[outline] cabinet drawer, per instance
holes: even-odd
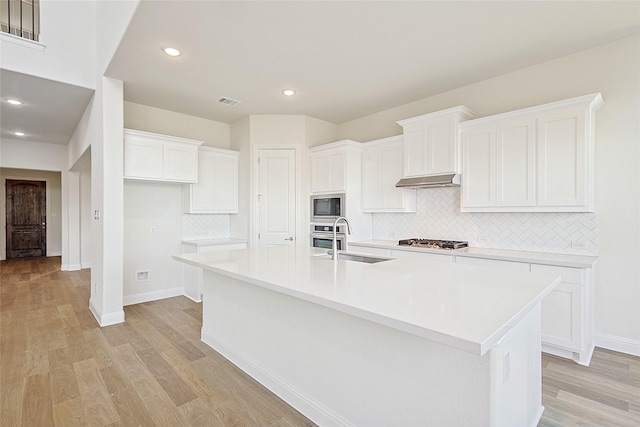
[[[458,256],[456,259],[456,263],[463,264],[469,264],[478,265],[501,268],[513,270],[525,271],[529,271],[529,264],[527,263],[516,262],[499,260],[468,257]]]
[[[578,284],[582,285],[586,283],[586,279],[585,275],[586,273],[585,269],[544,265],[535,264],[531,264],[531,272],[545,272],[557,274],[561,276],[561,282],[565,283],[569,283]]]

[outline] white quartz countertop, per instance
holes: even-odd
[[[597,260],[596,256],[587,256],[538,252],[496,249],[472,247],[454,250],[448,250],[424,248],[405,246],[399,246],[397,241],[373,240],[368,241],[350,242],[349,245],[408,251],[431,253],[465,257],[470,257],[540,264],[579,268],[592,268]]]
[[[182,243],[188,245],[199,246],[197,247],[203,246],[207,246],[224,245],[240,243],[246,243],[247,241],[246,239],[232,238],[218,238],[216,239],[199,239],[183,240]]]
[[[175,255],[176,260],[300,299],[318,304],[478,355],[483,355],[500,341],[517,322],[550,292],[560,282],[560,277],[550,273],[532,273],[491,268],[483,266],[454,264],[429,260],[397,259],[371,264],[342,260],[334,261],[328,258],[325,250],[292,246],[274,246],[241,250]]]

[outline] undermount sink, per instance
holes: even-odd
[[[342,260],[359,262],[372,264],[387,261],[394,258],[390,258],[368,255],[360,254],[338,251],[338,259]],[[331,258],[331,251],[327,252],[329,253],[318,255],[324,257]]]

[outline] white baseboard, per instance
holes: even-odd
[[[185,293],[183,295],[193,301],[197,303],[201,303],[202,301],[202,299],[195,299],[193,298],[189,295]]]
[[[219,340],[215,335],[202,329],[201,333],[202,341],[224,356],[228,360],[274,393],[286,402],[315,423],[319,425],[328,425],[351,426],[354,425],[321,403],[312,399],[292,386],[284,380],[263,367],[247,356],[243,353]]]
[[[595,333],[595,342],[596,346],[636,356],[640,356],[640,341],[633,340],[621,337],[599,333]]]
[[[93,300],[91,298],[89,307],[91,312],[94,316],[98,322],[101,327],[108,326],[124,322],[125,318],[124,309],[117,312],[105,314],[102,314],[101,310],[95,305]]]
[[[81,265],[81,269],[90,269],[91,267],[91,262],[82,262]]]
[[[62,252],[60,251],[52,251],[47,253],[47,257],[51,257],[62,256]]]
[[[152,301],[178,296],[182,296],[184,292],[184,287],[176,287],[168,289],[144,293],[129,295],[124,295],[123,302],[124,306],[142,303]]]
[[[62,264],[61,267],[61,271],[77,271],[82,269],[81,264]]]

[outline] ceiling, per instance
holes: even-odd
[[[124,81],[125,100],[208,119],[229,123],[251,114],[303,114],[338,124],[360,117],[613,41],[640,33],[640,1],[634,1],[467,1],[296,1],[282,2],[260,1],[141,1],[105,75]],[[2,102],[0,126],[3,138],[18,139],[11,132],[24,128],[27,140],[64,144],[68,142],[93,92],[88,89],[0,70],[0,93],[3,100],[15,95],[26,103],[16,108]],[[170,58],[160,50],[168,45],[183,50],[182,56]],[[222,96],[242,101],[236,106],[222,105],[216,102]],[[292,87],[298,93],[286,98],[280,91]]]
[[[11,139],[22,139],[31,141],[58,144],[67,144],[73,133],[94,92],[90,89],[0,69],[0,93],[2,100],[0,104],[0,137]],[[22,101],[23,105],[13,106],[6,102],[7,99],[16,99]],[[15,136],[15,131],[21,131],[25,133],[24,137]]]

